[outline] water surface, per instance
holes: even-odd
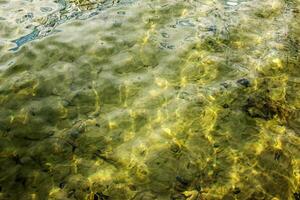
[[[36,200],[40,199],[135,200],[184,200],[212,200],[223,199],[260,200],[300,200],[300,0],[294,0],[200,0],[142,0],[44,0],[0,0],[0,199],[25,199]]]

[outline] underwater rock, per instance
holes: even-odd
[[[171,200],[186,200],[186,197],[182,194],[175,194],[171,196]]]
[[[229,83],[223,82],[225,83],[221,83],[221,87],[222,85],[225,89],[229,88],[230,84],[229,86]]]
[[[246,87],[250,87],[250,81],[248,79],[244,78],[240,79],[236,82],[239,84]]]
[[[76,139],[80,136],[80,132],[77,130],[71,130],[70,135],[72,138]]]
[[[179,153],[181,150],[181,148],[178,144],[174,143],[172,144],[171,144],[170,148],[173,153]]]
[[[229,108],[229,105],[225,103],[222,107],[226,109],[227,108]]]
[[[286,104],[286,103],[279,101],[274,101],[269,98],[266,96],[255,96],[247,99],[247,103],[245,104],[243,108],[246,113],[250,116],[254,118],[261,118],[267,120],[269,120],[277,116],[281,119],[284,120],[288,119],[291,115],[292,111]]]
[[[189,182],[187,180],[180,176],[176,176],[176,180],[184,186],[188,186],[189,184]]]
[[[61,182],[60,184],[59,182],[59,188],[63,189],[65,186],[65,182]]]
[[[99,193],[98,191],[96,194],[95,192],[93,199],[96,200],[108,200],[109,198],[109,196],[105,195],[101,192]]]
[[[300,192],[295,192],[293,195],[295,200],[300,200]]]
[[[239,194],[241,192],[240,188],[236,187],[233,189],[233,193],[235,194]]]

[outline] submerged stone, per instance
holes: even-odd
[[[236,82],[239,84],[245,87],[250,87],[250,85],[251,85],[249,80],[245,78],[241,78],[243,79],[240,79]]]

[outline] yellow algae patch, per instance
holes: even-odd
[[[155,78],[155,83],[160,87],[164,89],[167,89],[169,85],[168,81],[165,79]]]
[[[135,134],[134,132],[130,131],[131,132],[126,132],[124,135],[124,140],[125,142],[130,140],[134,138]]]
[[[276,137],[274,144],[274,148],[277,149],[283,149],[282,144],[280,137]]]
[[[113,121],[109,121],[108,124],[109,129],[114,129],[118,127],[117,123]]]
[[[174,137],[174,134],[172,132],[170,128],[164,127],[162,129],[164,132],[165,133],[169,136]]]
[[[282,60],[278,58],[274,58],[272,61],[278,68],[282,68],[283,66]]]
[[[156,26],[156,24],[151,24],[150,28],[146,33],[143,39],[142,40],[142,44],[143,46],[147,44],[149,39],[151,35],[155,30]]]
[[[60,192],[61,189],[58,187],[53,187],[55,188],[51,188],[51,190],[49,192],[49,196],[52,196],[59,192]]]
[[[254,149],[256,155],[259,155],[265,150],[266,146],[267,145],[265,145],[263,140],[258,140],[258,142],[256,143],[254,143],[251,145],[251,149]]]
[[[97,123],[96,119],[89,119],[85,121],[85,124],[88,125],[96,125]]]
[[[244,45],[245,44],[241,41],[235,41],[234,44],[235,47],[238,48],[242,48]]]
[[[152,97],[156,97],[160,95],[161,93],[161,91],[155,89],[151,89],[149,92],[149,93]]]
[[[67,118],[68,114],[68,109],[63,106],[61,102],[59,102],[59,106],[60,108],[61,114],[60,118],[64,119]]]
[[[197,200],[199,193],[197,190],[194,190],[190,191],[184,191],[183,193],[187,198],[187,200]]]
[[[181,12],[181,17],[183,17],[187,16],[188,12],[188,10],[187,9],[183,9],[182,14]]]
[[[186,86],[188,82],[186,76],[182,76],[184,77],[181,77],[180,84],[183,88],[184,87]]]
[[[95,88],[95,81],[93,81],[92,85],[94,86],[92,88],[95,95],[95,109],[94,113],[97,114],[100,110],[100,98],[98,93],[96,89]]]

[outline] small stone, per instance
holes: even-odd
[[[174,194],[171,196],[171,200],[186,200],[186,197],[182,194]]]
[[[278,151],[275,152],[274,160],[279,161],[280,157],[281,157],[281,153]]]
[[[236,187],[235,189],[234,187],[233,193],[235,194],[239,194],[241,192],[240,188]]]
[[[127,13],[124,11],[118,11],[117,14],[121,15],[125,15]]]
[[[292,195],[294,195],[294,199],[296,200],[300,200],[300,192],[296,192]]]
[[[25,156],[21,158],[20,161],[21,164],[27,164],[31,162],[32,161],[31,157],[27,156]]]
[[[215,148],[221,147],[220,146],[220,145],[216,143],[212,146]]]
[[[223,108],[227,109],[225,108],[229,108],[229,105],[228,104],[224,104],[223,107]]]
[[[221,83],[222,86],[227,89],[229,86],[229,84],[225,82],[226,83]]]
[[[79,137],[80,133],[78,130],[72,130],[70,133],[71,137],[76,139],[77,138]]]
[[[62,182],[60,184],[59,182],[59,186],[62,190],[64,188],[65,184],[66,183]]]
[[[217,27],[214,25],[209,27],[208,26],[207,31],[209,31],[215,33],[217,32]]]
[[[161,32],[162,37],[167,38],[169,38],[169,35],[167,33],[163,32],[162,34]]]
[[[240,79],[237,81],[237,83],[246,87],[249,87],[250,85],[250,81],[248,79],[244,78]]]
[[[102,193],[97,192],[97,193],[94,194],[94,200],[105,200],[109,199],[109,196],[105,195]]]
[[[34,116],[36,115],[35,111],[31,110],[30,113],[33,117]]]
[[[49,12],[53,10],[51,7],[42,7],[39,9],[43,12]]]
[[[180,146],[176,144],[172,144],[171,147],[170,147],[172,152],[176,153],[180,152]]]
[[[176,180],[180,183],[185,186],[187,186],[189,183],[187,180],[180,176],[176,176]]]
[[[27,19],[32,19],[33,17],[33,13],[28,13],[24,15],[24,18]]]

